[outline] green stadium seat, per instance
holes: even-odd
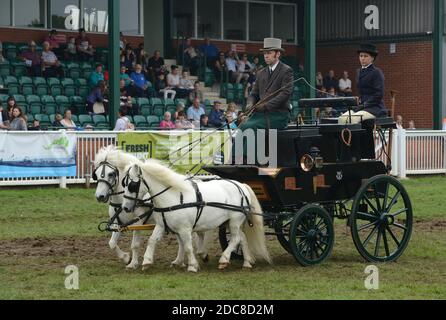
[[[4,105],[6,104],[9,97],[9,95],[5,94],[0,94],[0,102]]]
[[[164,108],[164,105],[163,101],[159,98],[151,98],[150,101],[150,105],[155,106],[163,106]]]
[[[28,112],[32,114],[38,114],[42,113],[43,105],[39,96],[35,95],[29,95],[25,97],[28,104]]]
[[[25,96],[34,94],[34,87],[33,82],[31,78],[26,76],[23,76],[18,79],[21,86],[21,91],[24,96],[25,94]]]
[[[33,80],[35,91],[35,93],[41,97],[49,94],[49,88],[45,79],[41,77],[34,77]]]
[[[11,67],[9,63],[10,62],[2,62],[4,63],[0,63],[0,76],[4,77],[7,76],[11,75]]]
[[[93,118],[93,123],[96,129],[103,130],[108,130],[110,129],[109,124],[106,117],[103,115],[93,115],[92,120]]]
[[[90,63],[86,62],[84,62],[80,65],[81,73],[81,77],[85,79],[88,79],[90,76],[93,70],[93,68]]]
[[[85,127],[87,125],[92,125],[94,124],[91,116],[86,114],[82,114],[78,116],[78,118],[80,126]]]
[[[166,108],[165,106],[161,105],[157,105],[153,107],[153,111],[152,114],[158,117],[163,116],[165,112]]]
[[[166,109],[167,112],[171,112],[170,113],[172,117],[176,111],[176,106],[167,106]]]
[[[73,79],[77,79],[81,78],[81,69],[78,63],[75,63],[73,62],[67,65],[68,71],[68,77],[72,78]]]
[[[18,77],[24,76],[28,74],[26,65],[24,63],[20,62],[15,62],[11,64],[11,65],[14,70],[14,74],[17,78]]]
[[[18,54],[18,50],[15,44],[9,43],[5,43],[3,46],[3,51],[5,52],[5,56],[9,61],[13,61],[17,59]]]
[[[90,91],[90,87],[89,87],[86,79],[85,79],[80,78],[75,80],[75,84],[76,84],[78,91],[78,95],[84,98],[85,98],[89,95]]]
[[[74,114],[72,114],[72,121],[77,125],[79,122],[78,116]]]
[[[58,78],[48,78],[47,82],[51,92],[52,96],[58,96],[63,94],[63,88]]]
[[[183,103],[185,107],[188,106],[188,100],[186,99],[175,99],[175,105],[177,105],[181,102]]]
[[[43,127],[47,127],[52,125],[51,121],[49,117],[49,115],[45,114],[35,114],[34,117],[35,119],[40,121],[40,126]]]
[[[50,114],[55,113],[57,109],[57,105],[54,98],[53,97],[48,95],[43,95],[45,96],[41,96],[41,101],[42,103],[46,114]]]
[[[8,87],[9,94],[12,95],[19,94],[20,92],[20,86],[16,77],[14,76],[8,76],[4,77],[4,85],[7,89]]]
[[[86,103],[84,98],[80,96],[71,96],[70,99],[71,106],[75,109],[77,114],[85,114],[86,112]]]
[[[156,124],[157,128],[158,127],[160,122],[159,117],[152,115],[151,116],[147,116],[147,122],[150,128],[154,124]]]
[[[14,94],[13,96],[16,101],[18,106],[21,107],[24,112],[27,112],[28,108],[28,104],[26,100],[25,96],[24,96],[20,94]]]
[[[152,115],[152,110],[153,110],[151,106],[145,106],[141,108],[140,107],[140,111],[141,115],[145,116],[149,116]]]
[[[69,98],[69,97],[63,95],[59,95],[55,97],[56,106],[57,104],[58,108],[58,111],[63,114],[64,113],[66,109],[70,109],[71,105]]]
[[[171,106],[176,106],[176,104],[174,100],[172,99],[166,99],[165,98],[164,103],[166,107]]]
[[[138,130],[146,130],[149,128],[149,124],[147,122],[147,118],[141,115],[137,115],[133,117],[135,128]]]
[[[30,124],[31,126],[34,120],[34,115],[32,114],[28,114],[26,115],[27,119],[27,123],[29,127]]]
[[[74,80],[70,78],[65,78],[61,80],[61,84],[63,87],[65,96],[71,97],[77,95],[77,89],[75,85]]]

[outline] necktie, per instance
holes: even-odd
[[[269,78],[271,78],[273,72],[272,68],[268,68],[269,72]]]

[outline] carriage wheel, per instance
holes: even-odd
[[[350,225],[353,241],[358,251],[362,257],[371,262],[383,262],[394,261],[399,258],[406,248],[410,239],[412,228],[412,207],[408,194],[400,182],[396,179],[392,177],[384,175],[380,175],[370,179],[361,187],[356,196],[353,203],[350,219]]]
[[[228,223],[223,223],[219,228],[219,239],[220,245],[223,251],[227,248],[230,240],[230,233],[228,229]],[[236,250],[231,253],[231,259],[239,260],[243,260],[244,258],[241,244],[239,244],[236,249]]]
[[[290,228],[290,243],[293,254],[298,263],[299,263],[303,266],[311,266],[323,262],[330,254],[332,250],[334,241],[334,231],[333,222],[327,211],[322,207],[315,205],[306,205],[298,211],[294,218]]]
[[[285,218],[279,219],[274,222],[274,229],[278,240],[281,245],[288,253],[293,254],[290,244],[289,240],[290,232],[290,226],[293,220],[293,216],[286,216]]]

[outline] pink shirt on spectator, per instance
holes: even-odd
[[[167,121],[163,120],[160,123],[160,128],[165,129],[173,129],[175,128],[175,124],[171,121]]]

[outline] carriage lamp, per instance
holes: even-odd
[[[315,165],[315,161],[314,160],[309,154],[304,154],[306,155],[303,155],[300,161],[300,164],[301,168],[304,172],[308,172],[312,171]]]

